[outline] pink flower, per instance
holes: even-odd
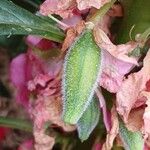
[[[135,42],[131,42],[124,44],[118,45],[114,45],[110,40],[103,30],[102,30],[98,27],[96,27],[94,31],[95,40],[99,47],[101,48],[102,52],[102,73],[100,77],[99,83],[102,87],[106,89],[110,92],[115,93],[119,90],[122,84],[125,74],[129,73],[132,68],[136,65],[138,65],[137,60],[137,58],[128,56],[128,53],[134,50],[138,45],[139,44]]]
[[[127,63],[123,61],[118,59],[119,58],[116,58],[110,54],[110,53],[106,51],[108,50],[102,50],[103,56],[102,72],[99,82],[102,87],[106,89],[110,92],[115,93],[119,90],[122,84],[123,78],[124,80],[124,75],[128,73],[133,67],[134,65],[130,63]]]
[[[147,84],[150,79],[150,71],[149,67],[150,61],[150,52],[149,50],[145,58],[144,59],[143,63],[143,67],[139,72],[135,73],[129,75],[127,79],[124,80],[120,89],[117,94],[117,110],[120,115],[123,116],[124,121],[127,122],[129,113],[130,113],[131,109],[138,107],[144,104],[146,100],[141,93],[143,91],[148,90],[147,88]]]
[[[55,14],[57,14],[64,18],[69,18],[74,15],[74,10],[75,10],[79,9],[82,14],[82,10],[84,10],[94,7],[98,9],[104,5],[105,4],[111,1],[109,0],[87,0],[89,1],[85,0],[45,0],[45,2],[41,5],[40,9],[40,13],[44,15]]]
[[[25,141],[18,147],[18,150],[33,150],[33,141],[34,140],[30,139]]]
[[[101,7],[105,4],[111,1],[109,0],[87,0],[89,1],[85,0],[76,0],[78,5],[79,10],[83,10],[89,8],[94,7],[98,9],[100,9],[100,7]]]
[[[29,48],[26,54],[22,54],[13,60],[11,66],[11,78],[14,84],[17,88],[17,94],[19,102],[23,105],[27,107],[27,110],[30,116],[33,121],[33,133],[35,142],[34,149],[41,149],[48,150],[52,148],[56,139],[45,133],[45,124],[50,121],[52,123],[61,127],[66,131],[70,131],[75,130],[74,126],[65,125],[61,118],[62,109],[61,102],[61,78],[62,60],[58,59],[58,57],[51,57],[50,53],[51,53],[57,48],[58,48],[56,43],[51,43],[51,41],[46,40],[31,36],[28,36],[27,41],[28,45],[32,48]],[[23,95],[23,93],[25,90],[28,92]],[[19,65],[22,68],[18,68]],[[21,95],[23,97],[18,97]],[[18,73],[19,71],[19,77]]]
[[[69,18],[73,16],[74,9],[76,9],[76,5],[75,0],[66,0],[68,1],[64,0],[46,0],[40,7],[40,12],[42,15],[57,14],[64,18]]]
[[[27,83],[31,78],[31,66],[28,65],[29,61],[28,63],[28,58],[27,54],[22,54],[18,56],[12,60],[10,67],[10,78],[15,87],[16,87],[17,91],[16,99],[17,101],[18,102],[26,107],[28,103],[29,93],[29,91],[27,89]]]
[[[37,37],[32,36],[28,36],[27,41],[28,45],[29,45],[34,49],[33,51],[30,47],[27,52],[28,53],[21,54],[12,60],[10,67],[10,78],[12,82],[16,88],[17,89],[17,93],[16,98],[19,103],[26,107],[28,106],[28,102],[30,94],[30,90],[28,88],[28,82],[33,79],[38,75],[43,74],[47,74],[51,77],[49,78],[54,78],[56,74],[60,71],[62,62],[57,60],[45,58],[45,54],[47,57],[47,53],[53,52],[50,49],[56,48],[56,44],[44,39],[41,39]]]

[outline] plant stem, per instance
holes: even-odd
[[[22,131],[32,132],[32,124],[29,122],[25,120],[12,118],[6,117],[4,117],[0,116],[0,126],[7,127],[15,129],[24,130]]]
[[[113,5],[114,4],[116,0],[112,0],[111,2],[107,3],[102,7],[96,11],[96,13],[87,21],[91,22],[96,25],[103,17]]]

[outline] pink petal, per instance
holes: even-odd
[[[52,58],[48,59],[42,58],[43,57],[39,55],[40,53],[39,54],[35,52],[32,51],[32,49],[29,49],[28,52],[28,59],[30,66],[31,64],[32,70],[32,77],[34,77],[38,74],[49,74],[51,76],[55,76],[57,73],[58,75],[58,73],[62,67],[62,63],[64,63],[60,60],[57,59],[59,58]]]
[[[111,118],[112,126],[110,132],[107,133],[106,141],[103,146],[102,150],[111,150],[111,149],[113,145],[114,140],[116,137],[119,131],[119,124],[118,117],[115,107],[113,107],[111,111]]]
[[[32,80],[28,82],[28,90],[35,93],[36,90],[36,94],[44,96],[50,96],[55,95],[59,92],[60,94],[60,80],[55,79],[48,75],[48,74],[46,75],[40,74],[38,75]]]
[[[138,43],[131,41],[133,42],[129,42],[125,44],[118,45],[114,45],[110,40],[103,30],[98,27],[95,27],[94,32],[94,37],[96,42],[100,48],[105,50],[109,52],[111,55],[120,60],[124,62],[125,62],[133,64],[138,65],[137,60],[135,57],[130,57],[129,58],[128,53],[133,51],[138,45]]]
[[[99,82],[102,87],[106,89],[110,92],[115,93],[119,90],[122,84],[123,78],[124,80],[124,75],[128,73],[133,67],[133,64],[125,62],[122,61],[116,58],[109,53],[105,50],[102,50],[103,54],[102,74],[101,74]]]
[[[57,14],[64,18],[68,18],[72,16],[73,14],[73,10],[74,10],[76,5],[75,0],[46,0],[40,7],[40,13],[44,15],[55,14]]]
[[[63,26],[61,26],[59,25],[61,29],[65,30],[69,27],[75,27],[82,19],[81,15],[73,15],[72,17],[64,19],[61,21],[64,23],[68,26],[67,28]]]
[[[131,57],[128,56],[128,53],[136,48],[138,44],[134,42],[126,43],[128,44],[117,45],[117,46],[113,44],[104,32],[98,27],[94,29],[94,32],[95,40],[102,51],[102,73],[99,81],[101,86],[113,93],[116,93],[119,89],[122,84],[123,78],[124,80],[124,75],[130,72],[131,69],[136,65],[137,65],[137,58]]]
[[[26,54],[22,54],[18,56],[12,60],[10,68],[10,77],[14,85],[19,86],[25,85],[23,84],[25,83],[27,79],[26,77],[26,73],[25,69],[26,71],[27,60],[27,56]]]
[[[29,35],[26,39],[26,43],[30,46],[29,47],[33,48],[31,47],[35,47],[41,50],[48,50],[54,48],[56,48],[56,43],[55,43],[51,41],[46,39],[42,39],[41,37]]]
[[[31,77],[30,72],[27,68],[28,68],[27,58],[27,54],[22,54],[18,56],[12,60],[10,67],[10,78],[12,82],[17,89],[17,101],[22,104],[26,106],[28,102],[28,97],[27,82],[30,78]]]
[[[45,0],[45,1],[40,7],[40,13],[44,15],[47,15],[53,13],[53,11],[57,10],[57,7],[59,0]]]
[[[37,54],[33,52],[32,49],[28,49],[27,53],[28,59],[28,67],[29,67],[32,69],[30,70],[32,78],[36,76],[37,74],[44,73],[43,62],[42,58],[41,58],[37,55],[35,55]]]
[[[30,45],[34,45],[34,46],[38,44],[42,39],[42,38],[37,36],[29,35],[28,37],[27,35],[26,42],[29,46]]]
[[[78,5],[79,10],[83,10],[89,8],[94,7],[98,9],[104,5],[105,4],[111,1],[109,0],[76,0]]]
[[[33,140],[30,139],[25,141],[19,146],[18,150],[33,150]]]
[[[111,123],[108,111],[107,110],[105,100],[101,92],[102,91],[96,90],[96,93],[99,99],[101,110],[102,108],[103,116],[103,121],[105,125],[107,132],[109,132],[111,127]]]
[[[150,150],[150,148],[145,142],[144,149],[145,150]]]
[[[12,82],[17,89],[17,93],[16,98],[18,102],[25,106],[27,106],[30,93],[33,90],[30,90],[35,88],[37,87],[33,84],[30,84],[29,90],[27,87],[29,81],[34,79],[37,75],[44,74],[44,75],[47,74],[51,78],[55,78],[56,76],[60,71],[62,67],[62,61],[58,61],[58,60],[53,58],[49,59],[44,59],[40,54],[43,52],[39,53],[35,51],[37,50],[34,51],[30,48],[29,48],[26,54],[22,54],[13,59],[10,66],[10,78]],[[41,49],[41,51],[45,50],[47,51],[53,48],[56,48],[56,43],[51,42],[51,41],[34,36],[28,36],[26,41],[29,46],[39,48],[37,49]],[[52,94],[53,94],[57,91],[56,90],[52,90],[50,91],[52,92],[48,91]],[[46,84],[46,82],[44,81],[45,83],[41,83],[43,79],[43,77],[41,81],[39,79],[39,84]]]
[[[127,79],[124,80],[120,89],[118,93],[117,94],[117,110],[119,114],[123,116],[124,121],[127,122],[128,116],[132,108],[136,106],[135,105],[142,97],[140,93],[144,90],[146,90],[146,83],[149,81],[150,77],[150,66],[149,68],[150,60],[150,49],[144,59],[143,63],[143,67],[139,72],[135,73],[129,75]],[[142,102],[145,103],[145,101]]]
[[[104,29],[103,30],[109,37],[111,37],[110,29],[112,22],[112,16],[111,18],[109,14],[105,14],[103,18],[98,22],[98,28]]]
[[[40,85],[40,86],[45,87],[47,82],[51,79],[49,75],[38,74],[32,81],[30,81],[29,83],[32,84],[32,88],[30,88],[30,86],[27,87],[29,88],[31,91],[35,89],[33,88],[33,83],[35,88],[37,85]],[[32,82],[32,83],[31,83]]]

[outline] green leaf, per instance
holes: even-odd
[[[6,0],[1,0],[0,3],[0,35],[8,35],[10,36],[14,34],[20,35],[19,34],[25,35],[29,35],[29,34],[33,35],[37,35],[57,42],[62,42],[64,38],[64,34],[60,29],[53,25],[52,25],[47,21],[41,17],[34,15],[26,10],[18,6],[17,6],[10,1]]]
[[[143,150],[144,145],[144,141],[142,137],[142,134],[139,132],[132,132],[128,130],[125,126],[122,121],[120,121],[119,126],[119,133],[124,145],[125,149],[128,150]]]
[[[77,128],[79,137],[81,140],[82,141],[87,140],[90,135],[96,126],[99,120],[100,116],[100,110],[98,101],[96,97],[94,96],[91,103],[90,104],[85,111],[82,116],[79,120],[77,124]]]
[[[75,41],[71,47],[68,51],[68,52],[65,59],[63,75],[63,83],[62,87],[63,91],[63,118],[66,123],[74,124],[78,123],[77,122],[83,114],[86,109],[92,100],[92,98],[94,94],[94,90],[96,89],[97,85],[97,79],[100,71],[101,57],[101,51],[99,47],[96,44],[93,38],[92,30],[88,29],[86,29]]]

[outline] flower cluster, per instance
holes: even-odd
[[[64,60],[62,53],[64,54],[71,45],[74,40],[82,31],[86,23],[84,19],[93,15],[95,11],[111,1],[107,0],[47,0],[40,6],[40,13],[43,15],[56,14],[62,16],[62,22],[66,24],[66,26],[59,25],[63,30],[67,32],[66,37],[63,44],[59,44],[55,42],[31,35],[26,38],[26,42],[28,46],[27,52],[18,56],[12,60],[10,68],[10,76],[12,81],[16,88],[16,100],[25,107],[33,121],[34,126],[33,129],[35,141],[35,149],[40,150],[51,150],[55,142],[55,136],[46,134],[46,130],[45,126],[48,122],[53,129],[53,125],[60,127],[63,131],[68,132],[76,130],[76,127],[71,125],[67,125],[63,122],[61,117],[62,111],[62,99],[61,86],[63,62]],[[150,107],[150,49],[145,55],[144,60],[142,55],[130,55],[141,46],[141,41],[134,41],[132,40],[122,44],[116,45],[112,43],[114,38],[110,31],[111,24],[114,17],[122,16],[123,14],[120,4],[115,4],[97,24],[93,30],[94,39],[96,43],[102,51],[102,60],[101,73],[98,79],[98,86],[104,88],[109,92],[114,94],[113,101],[113,106],[111,110],[108,110],[102,93],[96,92],[99,99],[103,114],[103,118],[107,131],[106,142],[98,145],[95,147],[102,147],[97,149],[108,150],[112,148],[114,139],[116,138],[119,132],[119,124],[118,113],[128,130],[133,131],[140,131],[143,135],[146,145],[150,147],[150,115],[149,111]],[[138,71],[133,69],[138,67]]]

